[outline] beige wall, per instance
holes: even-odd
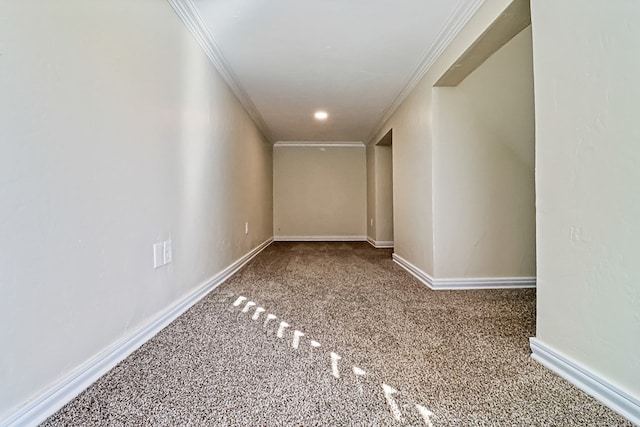
[[[375,240],[381,244],[390,244],[393,240],[393,189],[392,146],[375,146],[375,178],[376,186],[375,191],[376,195],[375,199],[376,203],[376,225]]]
[[[434,276],[438,278],[488,277],[535,277],[535,247],[534,112],[531,31],[529,26],[494,54],[455,88],[434,88],[433,128],[434,132],[433,155],[434,221]]]
[[[640,122],[637,117],[640,87],[635,83],[640,72],[640,29],[640,8],[635,1],[596,2],[539,0],[532,2],[537,147],[536,156],[538,290],[537,337],[541,342],[626,391],[640,401],[640,265],[638,261],[640,234],[640,198],[637,193],[640,180]]]
[[[272,151],[167,1],[41,1],[0,1],[0,189],[0,394],[0,420],[111,345],[126,338],[230,264],[272,236]],[[152,243],[170,238],[173,242],[173,263],[158,269],[152,269]],[[250,222],[250,234],[244,235],[244,221]]]
[[[277,239],[352,239],[365,240],[367,233],[366,221],[367,213],[367,190],[366,151],[364,146],[334,146],[326,145],[300,146],[275,144],[273,157],[274,213],[274,234]]]
[[[393,128],[393,142],[394,242],[395,248],[394,252],[427,274],[434,275],[434,242],[432,154],[432,106],[433,86],[440,77],[500,14],[509,4],[510,0],[486,0],[470,21],[460,32],[434,63],[421,81],[371,141],[378,142],[389,130]]]
[[[375,241],[376,239],[376,192],[376,168],[375,145],[371,144],[366,146],[366,158],[367,180],[367,237],[371,240]]]

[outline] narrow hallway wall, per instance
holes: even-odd
[[[0,1],[0,212],[0,344],[0,421],[32,400],[132,336],[209,281],[229,265],[272,237],[272,150],[167,1],[20,1]],[[173,261],[154,270],[152,244],[172,239]]]

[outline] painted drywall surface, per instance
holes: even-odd
[[[391,129],[393,129],[393,140],[394,252],[428,274],[433,275],[433,232],[432,155],[431,145],[432,131],[432,87],[439,78],[503,11],[510,4],[510,0],[486,0],[470,20],[435,61],[421,81],[407,98],[369,143],[378,141]]]
[[[640,180],[640,122],[637,116],[640,87],[633,83],[640,72],[640,29],[637,25],[640,14],[640,4],[632,1],[596,2],[543,0],[531,3],[532,13],[536,114],[537,270],[537,338],[546,345],[565,355],[640,399],[640,265],[638,261],[640,234],[640,199],[637,187]]]
[[[366,151],[364,146],[357,147],[315,146],[304,147],[298,146],[276,146],[274,147],[273,164],[274,210],[274,236],[279,237],[357,236],[364,238],[367,234],[366,220],[367,212],[367,192]]]
[[[431,89],[419,85],[391,118],[385,130],[374,140],[378,140],[393,127],[393,212],[394,252],[426,272],[431,272],[433,264],[431,188],[431,160],[430,105]]]
[[[0,1],[0,237],[0,399],[0,420],[112,344],[120,340],[272,235],[271,146],[265,143],[251,121],[167,2],[95,1]],[[152,267],[152,243],[172,238],[174,262],[155,271]],[[250,234],[244,235],[244,221],[250,222]]]
[[[393,242],[393,180],[392,157],[392,146],[375,146],[375,159],[376,169],[375,176],[376,186],[375,191],[376,195],[375,200],[376,216],[377,220],[376,235],[376,241],[383,242]]]
[[[367,237],[372,240],[376,241],[376,226],[377,222],[376,213],[376,168],[375,145],[370,144],[366,146],[366,158],[367,180]]]
[[[535,277],[535,203],[534,158],[535,134],[531,33],[530,26],[515,37],[493,55],[456,87],[448,88],[434,88],[433,184],[434,188],[434,277],[441,278],[486,277]]]

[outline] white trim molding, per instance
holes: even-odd
[[[371,244],[374,247],[380,249],[385,248],[393,248],[394,246],[394,242],[392,241],[377,241],[369,237],[367,237],[367,242]]]
[[[110,370],[167,326],[214,289],[224,282],[263,250],[272,243],[273,239],[269,238],[223,270],[210,278],[180,300],[157,315],[152,320],[124,338],[110,346],[86,362],[31,401],[0,422],[0,426],[36,426],[65,405]]]
[[[367,143],[371,143],[392,115],[418,84],[429,70],[438,58],[469,21],[481,6],[484,4],[485,0],[459,0],[456,7],[432,43],[423,53],[419,62],[409,78],[400,91],[376,121],[377,125],[368,136]]]
[[[481,289],[507,289],[536,288],[536,277],[489,277],[487,278],[433,278],[433,285],[434,289],[448,290]]]
[[[363,142],[355,141],[344,141],[342,142],[338,141],[334,142],[328,141],[279,141],[274,144],[274,147],[337,147],[351,147],[364,148],[366,147]]]
[[[471,278],[434,278],[428,274],[395,253],[392,256],[394,261],[432,290],[468,290],[491,289],[511,289],[536,288],[536,277],[505,277]]]
[[[341,235],[319,236],[288,236],[275,236],[273,241],[280,242],[305,242],[303,241],[312,242],[344,242],[365,241],[367,240],[366,236],[354,235]]]
[[[273,139],[270,131],[263,118],[248,94],[240,84],[220,49],[215,39],[204,23],[192,0],[167,0],[173,8],[178,16],[192,34],[198,43],[203,49],[210,60],[254,122],[262,134],[269,142],[273,143]]]
[[[423,271],[411,263],[395,253],[393,253],[392,256],[393,261],[395,262],[408,272],[415,277],[424,284],[431,289],[433,289],[433,278],[428,274]]]
[[[629,420],[636,425],[640,425],[640,400],[632,396],[609,382],[601,376],[558,352],[554,350],[536,337],[530,338],[531,357],[538,362],[575,386]]]

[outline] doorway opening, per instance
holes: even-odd
[[[378,246],[389,247],[394,247],[393,224],[393,151],[392,147],[393,135],[392,137],[393,130],[391,128],[380,141],[376,145],[376,214],[378,226],[376,228],[376,240]]]
[[[367,148],[367,211],[368,215],[367,222],[367,241],[377,248],[394,248],[394,240],[393,164],[393,132],[391,128],[376,144],[370,144]]]

